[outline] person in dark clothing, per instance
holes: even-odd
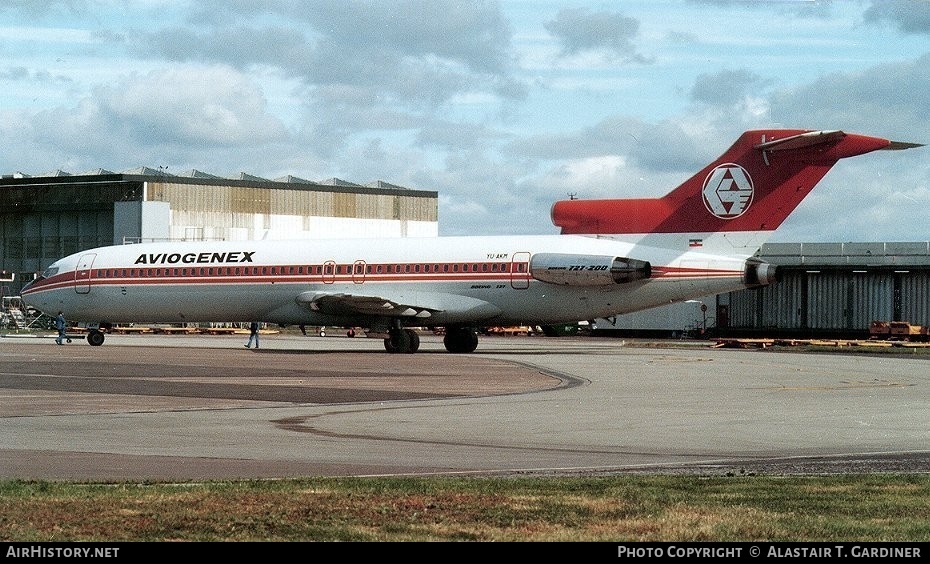
[[[56,338],[56,342],[58,345],[62,345],[64,340],[67,338],[66,331],[67,324],[63,314],[60,310],[55,320],[55,325],[58,332],[58,337]]]
[[[245,346],[246,348],[250,348],[254,338],[255,348],[258,349],[259,347],[259,322],[251,322],[249,328],[250,332],[250,336],[248,342]]]

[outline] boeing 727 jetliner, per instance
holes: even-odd
[[[452,353],[474,352],[478,344],[477,327],[497,325],[541,325],[574,322],[636,311],[684,300],[769,284],[776,279],[776,268],[752,256],[839,159],[883,149],[903,149],[919,145],[836,131],[774,130],[746,131],[722,156],[661,198],[557,201],[552,209],[552,220],[562,231],[557,235],[270,241],[144,243],[89,249],[56,261],[21,292],[25,301],[39,310],[89,324],[88,343],[101,346],[106,330],[120,322],[231,322],[256,320],[274,324],[364,327],[383,336],[387,352],[412,353],[419,348],[419,336],[411,327],[445,328],[444,346]]]

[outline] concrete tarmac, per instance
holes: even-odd
[[[424,333],[418,354],[388,355],[379,339],[281,335],[262,335],[260,350],[243,348],[248,335],[221,336],[108,335],[103,347],[90,347],[83,339],[58,347],[52,337],[0,337],[0,478],[96,481],[189,480],[318,476],[427,475],[605,475],[625,473],[826,473],[891,471],[930,472],[930,359],[856,354],[821,354],[709,348],[705,342],[655,344],[596,337],[483,337],[475,354],[446,354],[439,337]]]

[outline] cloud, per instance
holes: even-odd
[[[172,142],[224,146],[265,143],[286,138],[286,131],[280,122],[267,114],[263,95],[246,77],[229,69],[221,67],[175,67],[169,70],[156,71],[141,77],[130,77],[118,85],[99,87],[94,99],[95,112],[106,126],[124,130],[142,143],[159,142]]]
[[[911,170],[901,162],[915,158],[905,153],[894,152],[843,160],[828,173],[828,180],[814,190],[773,236],[773,241],[811,242],[820,241],[842,242],[859,241],[926,241],[925,211],[930,205],[930,189],[927,185],[927,172],[925,167],[919,170]]]
[[[678,123],[669,121],[653,124],[616,114],[592,126],[571,133],[552,135],[538,135],[516,140],[505,149],[508,154],[526,158],[550,160],[589,159],[616,156],[623,156],[649,171],[662,172],[689,170],[703,166],[708,155],[698,148],[703,144]]]
[[[289,2],[207,2],[197,14],[204,21],[196,29],[175,27],[134,34],[133,52],[178,61],[218,62],[243,69],[253,65],[269,65],[303,81],[311,95],[315,89],[339,85],[371,92],[365,101],[411,108],[436,108],[460,93],[476,87],[506,98],[525,96],[525,89],[511,77],[514,67],[509,26],[495,3],[412,0],[381,2],[318,0],[309,5]]]
[[[760,85],[762,81],[759,76],[752,72],[744,69],[724,70],[711,74],[700,74],[693,85],[690,93],[692,100],[715,105],[732,105],[741,102],[755,86]]]
[[[480,124],[458,123],[443,121],[436,121],[423,124],[419,129],[417,136],[417,143],[425,147],[432,146],[447,149],[460,149],[473,150],[485,148],[508,136],[503,131]]]
[[[770,103],[771,118],[777,122],[789,124],[805,123],[820,127],[863,131],[872,134],[894,136],[909,135],[921,142],[930,141],[930,125],[925,118],[930,112],[930,53],[912,61],[881,64],[857,73],[830,73],[810,83],[773,94]]]
[[[196,168],[214,174],[242,171],[269,178],[290,174],[310,179],[341,178],[363,184],[375,179],[440,193],[440,229],[443,234],[554,232],[548,214],[554,200],[569,197],[637,197],[663,195],[716,157],[745,129],[764,127],[838,128],[905,141],[929,142],[930,62],[918,15],[908,22],[905,3],[753,2],[710,2],[712,18],[688,2],[670,9],[662,3],[643,3],[634,19],[616,11],[487,1],[209,0],[182,3],[154,0],[128,5],[105,0],[18,1],[0,6],[9,27],[28,13],[37,15],[32,27],[3,35],[0,49],[12,55],[0,75],[6,94],[0,107],[0,170],[32,173],[170,165],[172,172]],[[912,198],[926,208],[925,193],[908,191],[909,186],[927,186],[926,149],[844,160],[796,214],[828,241],[839,222],[822,222],[823,208],[862,218],[854,206],[872,189],[875,205],[905,205]],[[785,33],[739,25],[764,18],[786,25]],[[793,216],[782,230],[797,241],[801,232]],[[894,183],[898,203],[873,194]],[[880,35],[883,42],[866,50],[860,43]],[[882,220],[878,207],[868,218]],[[644,52],[660,53],[654,62]]]
[[[127,47],[134,55],[171,62],[229,66],[251,74],[257,67],[300,82],[293,94],[302,98],[299,133],[315,156],[330,158],[345,149],[350,137],[365,131],[393,131],[418,128],[457,108],[461,100],[477,96],[504,109],[526,97],[528,88],[517,78],[510,28],[497,3],[420,0],[385,2],[318,0],[310,5],[286,1],[254,2],[200,2],[188,16],[198,26],[170,26],[128,34]]]
[[[63,14],[69,16],[77,15],[93,8],[93,0],[77,0],[59,1],[37,0],[5,0],[0,6],[0,13],[7,12],[20,14],[30,18],[37,18],[44,17],[51,14]]]
[[[918,34],[930,34],[930,4],[925,0],[882,0],[874,2],[864,13],[863,18],[868,23],[890,23],[905,33]]]
[[[562,55],[575,55],[588,51],[602,51],[615,58],[629,62],[647,63],[649,59],[638,53],[634,41],[639,31],[639,21],[634,18],[624,16],[618,13],[605,11],[593,12],[583,8],[560,10],[555,19],[546,23],[545,28],[562,43]]]
[[[323,43],[334,46],[337,51],[362,55],[367,51],[417,57],[435,57],[457,61],[478,73],[505,74],[511,68],[510,40],[511,30],[497,3],[486,1],[462,2],[454,0],[396,0],[389,2],[361,0],[316,0],[311,4],[290,1],[210,0],[195,5],[189,19],[201,27],[212,28],[219,32],[246,22],[255,27],[252,22],[271,21],[285,22],[304,33],[308,44]]]
[[[51,108],[28,116],[23,113],[9,114],[7,118],[20,124],[4,132],[5,139],[11,144],[24,148],[30,147],[48,163],[65,163],[84,170],[105,167],[104,162],[132,166],[161,164],[167,156],[187,162],[199,152],[259,147],[286,141],[289,134],[279,120],[268,114],[262,93],[245,76],[225,67],[175,67],[139,76],[128,76],[115,84],[96,87],[91,95],[80,100],[72,107]],[[30,156],[17,164],[23,168],[36,158]],[[43,171],[51,166],[44,164],[38,170]],[[127,164],[127,157],[137,160]]]
[[[765,10],[798,18],[828,18],[831,14],[833,0],[770,0],[766,1],[754,0],[687,0],[693,4],[711,6],[717,8],[736,8],[740,10],[751,9]]]

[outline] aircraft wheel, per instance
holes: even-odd
[[[385,340],[385,349],[391,353],[408,353],[416,351],[412,347],[412,342],[411,331],[400,329],[393,329],[389,332],[389,336]],[[419,340],[417,336],[417,347],[419,344]]]
[[[414,331],[410,329],[406,329],[405,332],[408,336],[410,343],[408,353],[414,353],[418,351],[420,344],[420,339],[419,334]]]
[[[103,344],[105,339],[104,333],[97,331],[90,331],[87,336],[88,343],[92,346],[99,346]]]
[[[455,353],[468,353],[472,352],[477,348],[478,342],[478,336],[474,329],[466,327],[460,327],[456,328],[447,328],[446,334],[443,341],[444,345],[448,352]]]

